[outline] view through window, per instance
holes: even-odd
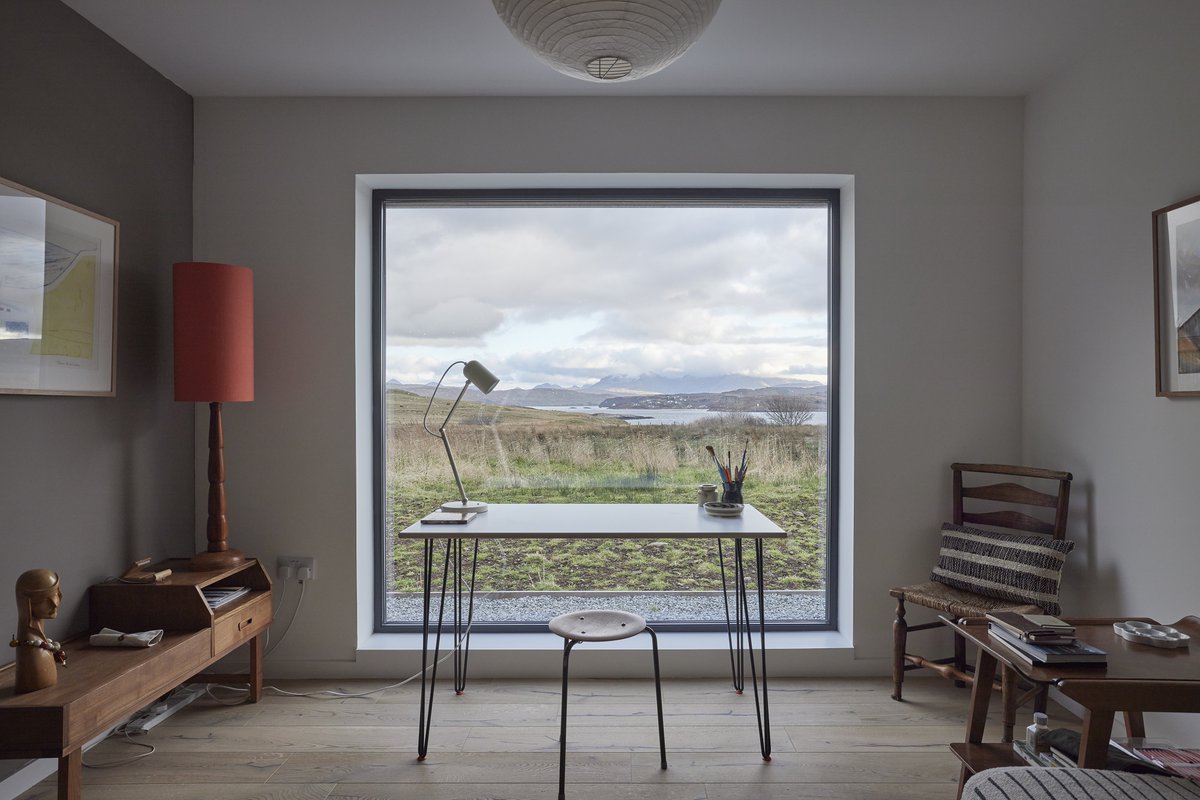
[[[469,389],[448,430],[468,497],[491,503],[696,503],[698,485],[719,480],[706,445],[737,463],[747,452],[745,499],[790,533],[787,540],[766,542],[766,617],[776,626],[830,626],[831,365],[836,192],[803,192],[697,197],[607,198],[580,194],[554,199],[517,193],[487,198],[400,191],[377,196],[383,293],[380,356],[383,507],[380,511],[380,629],[403,629],[421,620],[422,543],[394,535],[457,494],[443,445],[420,424],[438,377],[454,361],[477,359],[501,379],[493,393]],[[485,542],[477,557],[475,619],[480,625],[544,627],[545,619],[574,608],[612,605],[634,611],[659,624],[701,628],[726,622],[716,541],[592,540],[509,540]],[[464,382],[456,366],[433,401],[429,426],[436,430]]]

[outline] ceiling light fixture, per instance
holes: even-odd
[[[632,81],[657,72],[680,57],[700,36],[713,18],[721,0],[492,0],[497,13],[516,38],[532,50],[539,59],[564,75],[595,82]]]

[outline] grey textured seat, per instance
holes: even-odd
[[[596,609],[567,613],[554,618],[549,623],[550,630],[564,639],[560,743],[559,800],[565,800],[565,770],[569,656],[573,647],[582,642],[601,642],[622,640],[646,632],[651,636],[657,708],[660,748],[661,769],[667,768],[660,673],[657,637],[644,618],[630,612],[608,609]]]
[[[1057,769],[1038,767],[1011,767],[984,770],[971,777],[964,786],[961,796],[964,800],[1084,800],[1107,798],[1111,800],[1197,800],[1200,796],[1200,787],[1185,778],[1178,778],[1104,770],[1084,769]]]

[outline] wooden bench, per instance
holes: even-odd
[[[59,758],[58,800],[80,800],[82,747],[175,687],[188,682],[237,681],[250,684],[249,702],[257,702],[262,692],[262,636],[272,621],[270,579],[257,561],[251,560],[236,568],[211,572],[189,572],[186,558],[157,564],[153,570],[171,569],[175,572],[165,583],[144,585],[109,582],[91,587],[90,614],[93,630],[105,626],[129,632],[160,628],[167,631],[161,643],[151,648],[90,647],[86,636],[66,643],[67,667],[59,668],[56,686],[24,694],[14,694],[15,667],[11,663],[0,669],[0,758]],[[243,644],[249,645],[250,665],[246,674],[202,676],[198,673]],[[245,585],[252,592],[213,612],[205,602],[200,588],[213,585]]]

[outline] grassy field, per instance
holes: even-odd
[[[703,446],[710,443],[719,451],[740,450],[749,440],[750,468],[744,487],[745,499],[790,533],[788,540],[767,542],[767,584],[774,589],[818,589],[825,585],[824,477],[824,426],[763,426],[732,415],[689,425],[633,425],[609,418],[463,403],[457,411],[449,435],[468,496],[495,503],[693,503],[699,482],[716,482],[716,470]],[[476,587],[483,591],[524,590],[718,590],[721,584],[714,543],[701,540],[670,542],[639,540],[511,540],[492,542],[480,550]],[[392,536],[457,494],[440,440],[426,434],[420,424],[427,400],[405,392],[388,392],[388,538],[392,555],[391,591],[420,591],[421,543]],[[450,403],[437,401],[430,415],[433,429],[443,419]]]

